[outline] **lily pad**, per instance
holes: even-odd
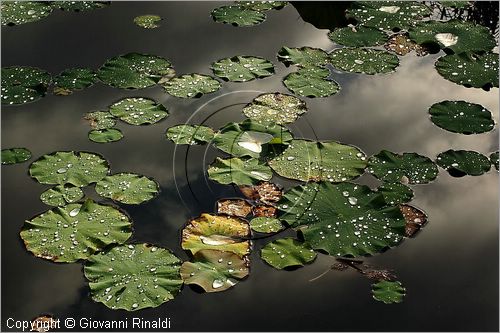
[[[64,71],[54,78],[54,86],[53,90],[55,95],[68,95],[74,92],[74,91],[84,89],[93,85],[96,80],[96,76],[95,72],[89,69],[85,68],[73,68]]]
[[[277,269],[282,269],[292,267],[303,266],[313,261],[316,257],[316,253],[304,243],[292,238],[284,238],[282,239],[278,239],[265,245],[261,250],[261,258],[268,264]]]
[[[186,284],[195,284],[200,286],[207,292],[217,292],[226,290],[232,287],[249,274],[249,263],[247,258],[242,259],[233,253],[207,249],[197,252],[194,256],[193,260],[184,262],[181,267],[181,274],[182,278]]]
[[[10,26],[23,24],[37,21],[51,14],[52,10],[51,6],[48,3],[39,1],[2,1],[1,8],[1,24]],[[2,80],[3,78],[3,72],[2,74]]]
[[[185,98],[198,98],[205,94],[211,93],[216,91],[220,89],[221,85],[218,81],[210,76],[206,75],[198,74],[187,74],[179,77],[173,78],[163,84],[163,86],[168,94],[176,97]]]
[[[400,210],[404,217],[406,222],[405,229],[405,237],[411,237],[415,236],[418,231],[427,223],[428,219],[427,215],[421,210],[413,206],[409,205],[400,205]]]
[[[426,157],[415,153],[403,153],[402,155],[396,154],[386,150],[383,150],[377,154],[372,156],[368,161],[368,171],[374,175],[378,179],[388,182],[400,182],[414,184],[425,184],[435,179],[438,174],[438,170],[433,161]]]
[[[399,281],[388,281],[382,280],[372,285],[373,298],[378,301],[382,302],[386,304],[401,303],[406,291]]]
[[[1,154],[1,164],[4,165],[22,163],[30,159],[32,156],[31,152],[28,149],[24,148],[9,148],[7,149],[2,149]]]
[[[285,229],[285,226],[281,223],[279,219],[270,217],[255,217],[257,218],[253,218],[250,222],[250,226],[252,230],[257,232],[264,233],[275,233],[277,232]]]
[[[338,143],[333,141],[325,142],[318,142],[303,140],[293,140],[283,153],[270,161],[269,166],[278,174],[283,177],[303,181],[323,181],[338,182],[353,179],[359,176],[363,173],[366,166],[366,157],[358,148],[351,146]]]
[[[334,42],[341,45],[352,47],[364,47],[382,45],[387,41],[388,37],[386,33],[377,29],[363,26],[347,26],[349,27],[338,28],[328,34],[328,37]]]
[[[301,115],[307,111],[306,103],[293,96],[284,94],[276,92],[277,93],[268,93],[257,96],[254,100],[243,109],[243,112],[245,116],[258,122],[273,122],[280,124],[292,123]]]
[[[239,6],[258,11],[278,10],[283,8],[287,5],[288,1],[235,1],[235,3]]]
[[[164,106],[151,99],[139,97],[140,98],[125,98],[113,104],[109,107],[109,111],[112,115],[129,124],[134,125],[147,125],[156,123],[168,116],[168,111]]]
[[[47,190],[40,195],[40,200],[44,203],[50,206],[63,206],[69,203],[73,203],[83,198],[84,194],[82,190],[79,187],[59,185]]]
[[[427,47],[424,47],[416,43],[409,38],[407,33],[399,33],[392,35],[384,46],[386,50],[396,53],[397,55],[404,56],[414,50],[417,56],[423,56],[427,55],[429,51]]]
[[[399,60],[397,56],[381,50],[358,48],[342,48],[340,49],[336,49],[330,54],[331,64],[336,68],[348,72],[362,73],[371,75],[376,74],[393,72],[399,64]]]
[[[90,112],[85,115],[84,119],[88,121],[90,125],[93,129],[100,130],[104,129],[111,128],[116,125],[116,118],[107,111],[97,111],[95,112]]]
[[[461,177],[466,175],[475,176],[481,175],[490,170],[491,166],[490,160],[482,154],[474,151],[458,150],[448,150],[437,155],[436,163],[454,177]]]
[[[114,247],[105,252],[91,256],[84,266],[84,273],[89,283],[92,299],[112,309],[123,309],[129,311],[134,311],[146,308],[156,307],[174,298],[179,292],[183,283],[180,274],[181,261],[170,250],[146,244],[133,244]]]
[[[265,13],[242,6],[236,5],[232,5],[228,6],[224,6],[216,8],[211,12],[212,18],[217,22],[226,24],[230,24],[234,26],[251,26],[256,25],[263,22],[266,18]]]
[[[138,26],[145,29],[152,29],[157,28],[161,25],[157,24],[163,19],[160,16],[156,15],[142,15],[134,18],[134,23]]]
[[[239,82],[244,82],[259,78],[267,77],[273,75],[275,72],[273,64],[264,58],[252,56],[242,56],[238,55],[230,58],[225,58],[213,63],[211,67],[215,75],[226,81]]]
[[[45,96],[47,88],[51,81],[51,77],[49,73],[38,68],[19,66],[12,67],[3,67],[1,70],[1,105],[7,105],[22,104],[35,101]]]
[[[256,185],[248,186],[240,186],[240,190],[244,196],[251,200],[254,200],[258,202],[262,202],[266,204],[273,205],[281,199],[283,193],[281,187],[276,184],[268,182],[261,182]]]
[[[58,184],[62,185],[69,184],[79,187],[83,187],[100,180],[106,176],[109,170],[109,166],[107,161],[97,154],[84,152],[71,152],[57,152],[43,156],[31,164],[29,171],[31,177],[35,179],[42,184]]]
[[[88,135],[89,139],[94,142],[99,143],[104,143],[115,142],[120,140],[124,137],[123,136],[122,132],[118,129],[114,128],[107,128],[103,129],[96,129],[89,132]]]
[[[489,132],[494,128],[494,122],[492,118],[491,112],[479,104],[475,104],[464,101],[444,101],[432,105],[429,110],[432,122],[439,127],[451,132],[464,134],[468,135]]]
[[[225,214],[231,216],[245,217],[249,215],[252,211],[252,205],[245,200],[241,199],[222,199],[217,201],[217,214]]]
[[[338,92],[340,88],[337,82],[325,78],[321,75],[311,75],[311,71],[303,71],[299,70],[299,72],[291,73],[284,78],[283,83],[290,91],[297,95],[311,98],[318,97],[325,97],[330,96]]]
[[[112,2],[108,1],[55,1],[51,3],[52,7],[60,9],[66,11],[74,11],[76,12],[92,10],[102,8],[107,6]]]
[[[170,140],[177,144],[187,144],[191,145],[204,143],[209,142],[214,138],[215,134],[212,128],[204,126],[198,125],[178,125],[169,128],[166,133],[166,137]]]
[[[287,67],[291,65],[296,65],[300,67],[308,67],[312,66],[319,67],[325,66],[329,60],[328,54],[322,49],[309,47],[291,48],[284,46],[279,51],[277,57],[279,61],[284,63]]]
[[[246,221],[236,217],[220,216],[208,214],[204,213],[199,217],[188,222],[188,223],[182,231],[182,241],[181,245],[183,249],[195,254],[199,251],[208,249],[231,252],[236,254],[241,258],[250,253],[250,243],[249,239],[250,233],[250,229],[249,225]]]
[[[114,87],[126,89],[137,89],[146,88],[168,80],[174,76],[175,72],[171,64],[168,60],[157,56],[137,53],[130,53],[118,56],[110,59],[99,69],[98,74],[99,79],[106,84]]]
[[[403,184],[399,183],[392,183],[388,182],[384,183],[378,187],[377,191],[382,194],[388,206],[394,206],[400,204],[409,202],[413,199],[414,195],[413,190],[409,187]]]
[[[229,184],[246,185],[255,184],[261,181],[269,181],[272,177],[272,171],[267,165],[260,163],[258,159],[253,158],[247,159],[232,158],[226,159],[217,158],[215,162],[210,167],[208,170],[208,177],[212,180],[222,184]]]
[[[489,159],[490,157],[490,162],[493,164],[497,171],[499,170],[499,152],[497,151],[491,154],[490,153]]]
[[[132,173],[117,173],[119,174],[110,175],[105,177],[96,183],[95,189],[98,194],[104,197],[126,204],[140,204],[154,198],[159,192],[159,185],[153,180],[144,176]]]
[[[26,221],[20,234],[28,250],[38,257],[57,262],[75,262],[81,259],[87,259],[95,252],[103,249],[110,244],[123,244],[132,234],[131,222],[128,216],[115,208],[99,204],[89,199],[82,204],[74,203],[61,207],[54,208],[37,216],[30,220]]]

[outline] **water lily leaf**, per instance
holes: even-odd
[[[123,244],[132,234],[131,222],[127,215],[115,208],[99,204],[89,199],[82,204],[74,203],[61,207],[56,207],[33,218],[25,223],[20,234],[28,250],[38,257],[57,262],[75,262],[81,259],[86,259],[94,253],[111,244]]]
[[[276,184],[268,182],[261,182],[256,185],[248,186],[239,186],[240,190],[244,196],[251,200],[253,200],[267,204],[272,205],[280,200],[282,196],[282,189]]]
[[[414,153],[403,153],[402,155],[396,154],[386,150],[383,150],[377,154],[372,156],[368,161],[368,171],[374,175],[378,179],[388,182],[407,182],[411,184],[424,184],[433,180],[437,177],[438,171],[437,166],[427,157]]]
[[[435,66],[439,74],[445,79],[460,85],[467,87],[482,88],[487,90],[491,87],[499,87],[498,78],[498,54],[492,53],[481,55],[465,53],[448,55],[439,58],[436,63]]]
[[[349,27],[338,28],[328,34],[328,37],[334,42],[341,45],[352,47],[362,47],[382,45],[387,41],[388,37],[386,33],[377,29],[363,26],[358,26],[354,27],[348,26]]]
[[[140,204],[154,198],[159,192],[159,185],[153,180],[145,176],[132,173],[120,173],[107,176],[97,182],[95,188],[97,193],[102,196],[126,204]]]
[[[318,48],[307,47],[295,48],[291,48],[284,46],[279,51],[277,57],[279,61],[284,63],[287,67],[291,65],[296,65],[302,67],[308,67],[312,66],[319,67],[325,66],[328,62],[329,58],[327,53],[323,50]]]
[[[85,115],[84,119],[88,121],[90,125],[93,129],[100,130],[104,129],[111,128],[116,125],[116,118],[107,111],[97,111],[95,112],[90,112]]]
[[[224,58],[213,63],[211,67],[215,75],[226,81],[239,82],[244,82],[259,78],[267,77],[273,75],[275,72],[273,64],[264,58],[252,56],[242,56],[238,55],[230,58]]]
[[[224,199],[217,201],[217,214],[224,214],[232,216],[245,217],[252,212],[252,205],[245,200],[241,199]]]
[[[432,105],[429,110],[432,122],[439,127],[454,133],[468,134],[474,134],[487,132],[492,130],[494,126],[494,122],[492,118],[491,112],[479,104],[475,104],[464,101],[444,101]]]
[[[495,47],[496,43],[488,28],[465,21],[459,20],[451,20],[446,22],[438,21],[428,21],[416,23],[416,26],[409,29],[409,38],[422,45],[438,44],[440,48],[450,50],[456,53],[475,51],[490,51]]]
[[[59,185],[54,187],[47,190],[40,195],[40,200],[44,203],[50,206],[63,206],[69,203],[73,203],[83,198],[84,194],[82,190],[79,187]]]
[[[338,83],[332,80],[326,79],[324,77],[316,75],[311,75],[311,71],[303,71],[299,70],[299,72],[291,73],[284,78],[283,83],[290,91],[297,95],[311,98],[318,97],[325,97],[330,96],[336,93],[340,90]]]
[[[275,233],[277,232],[285,229],[285,226],[281,223],[279,219],[270,217],[255,217],[257,218],[253,218],[250,222],[250,226],[252,230],[257,232],[264,233]]]
[[[474,151],[458,150],[448,150],[437,155],[436,163],[448,172],[451,176],[460,177],[467,175],[474,176],[478,176],[490,170],[491,166],[490,160],[484,155]]]
[[[200,144],[211,141],[214,137],[215,133],[212,128],[204,126],[196,125],[179,125],[171,127],[167,130],[166,137],[170,140],[177,144],[190,144],[188,145]]]
[[[139,97],[140,98],[125,98],[113,104],[109,107],[109,111],[112,115],[129,124],[134,125],[138,125],[153,124],[158,122],[168,116],[168,111],[164,106],[151,99]]]
[[[289,3],[286,1],[235,1],[235,3],[239,6],[258,11],[263,11],[274,10],[272,9],[278,10],[283,8]]]
[[[174,76],[175,72],[171,64],[168,60],[157,56],[137,53],[130,53],[118,56],[110,59],[99,69],[98,74],[99,79],[106,84],[114,87],[128,89],[137,89],[149,87],[167,80]]]
[[[207,292],[217,292],[226,290],[234,286],[240,280],[249,275],[249,263],[247,258],[242,259],[235,254],[230,252],[226,252],[215,250],[201,250],[194,255],[193,261],[187,261],[182,264],[181,269],[181,274],[182,278],[186,284],[195,284],[200,286]]]
[[[414,42],[409,38],[407,33],[399,33],[392,35],[384,46],[386,50],[396,53],[398,55],[403,56],[415,50],[416,56],[424,56],[428,54],[428,49],[425,47],[418,44]]]
[[[382,194],[388,206],[394,206],[399,204],[406,203],[412,200],[414,196],[414,193],[412,189],[404,184],[398,183],[385,182],[378,187],[377,191]]]
[[[77,90],[80,90],[89,87],[94,84],[96,80],[96,76],[95,72],[89,69],[85,68],[73,68],[64,71],[54,78],[54,86],[53,90],[55,95],[68,95]]]
[[[409,205],[400,205],[400,210],[404,217],[406,222],[405,229],[405,237],[411,237],[415,236],[418,231],[427,223],[428,219],[427,215],[421,210],[413,206]]]
[[[210,167],[208,170],[208,177],[212,180],[222,184],[227,184],[248,185],[257,183],[260,181],[269,181],[272,177],[272,172],[270,168],[264,164],[260,163],[258,159],[253,158],[247,159],[232,158],[226,159],[217,158],[215,162]]]
[[[7,149],[2,149],[1,154],[1,164],[4,165],[22,163],[30,159],[32,156],[31,152],[28,149],[24,148],[9,148]]]
[[[88,135],[89,139],[94,142],[99,143],[104,143],[115,142],[120,140],[124,137],[123,136],[122,132],[118,129],[114,128],[107,128],[103,129],[96,129],[89,132]]]
[[[216,23],[217,22],[226,24],[230,24],[234,26],[251,26],[256,25],[263,22],[266,18],[266,14],[260,11],[250,9],[244,6],[234,5],[224,6],[216,8],[211,12],[212,17]]]
[[[490,153],[489,159],[490,157],[490,162],[493,164],[497,171],[499,170],[499,152],[497,151],[491,154]]]
[[[52,9],[48,3],[39,1],[2,1],[1,8],[1,24],[10,26],[15,25],[23,24],[37,21],[43,18],[48,16],[52,11]],[[2,79],[4,77],[2,72]]]
[[[304,243],[292,238],[282,238],[269,243],[261,249],[261,258],[268,264],[277,269],[283,269],[288,267],[303,266],[313,261],[316,257],[316,253],[308,246]]]
[[[386,304],[401,303],[406,291],[399,281],[388,281],[382,280],[372,285],[373,298],[378,301],[382,302]]]
[[[241,258],[250,253],[250,243],[249,239],[250,233],[250,229],[249,225],[246,221],[236,217],[220,216],[208,214],[204,213],[199,217],[188,222],[188,223],[182,231],[182,241],[181,245],[184,250],[188,250],[195,255],[198,251],[208,249],[231,252],[236,254]]]
[[[49,73],[38,68],[19,66],[12,67],[3,67],[1,70],[1,104],[6,105],[22,104],[35,101],[45,96],[47,88],[51,81],[51,77]]]
[[[339,49],[335,49],[330,55],[331,59],[331,64],[336,68],[348,72],[362,73],[371,75],[376,74],[393,72],[399,64],[399,60],[397,56],[381,50],[358,48],[343,48]]]
[[[277,208],[273,206],[267,205],[259,205],[257,206],[253,206],[252,211],[254,217],[276,217],[277,213]]]
[[[56,152],[42,156],[37,160],[31,164],[29,171],[31,177],[35,179],[42,184],[61,184],[59,185],[70,184],[79,187],[83,187],[100,180],[106,176],[109,170],[109,166],[107,161],[99,155],[92,153],[69,151],[71,152]]]
[[[176,97],[185,98],[198,98],[205,94],[211,93],[216,91],[220,89],[221,85],[218,81],[210,76],[206,75],[198,74],[188,74],[173,78],[163,84],[163,86],[168,94]]]
[[[324,181],[338,182],[353,179],[359,176],[363,173],[366,166],[366,157],[358,148],[351,146],[338,143],[333,141],[325,142],[316,142],[304,140],[293,140],[284,152],[270,161],[269,166],[278,174],[283,177],[303,181]]]
[[[156,307],[172,299],[178,294],[183,283],[180,274],[181,261],[170,250],[146,244],[133,244],[114,247],[106,251],[91,256],[84,266],[84,273],[89,283],[92,299],[112,309],[123,309],[129,311],[134,311],[146,308]]]
[[[280,219],[301,232],[306,242],[315,250],[321,250],[331,255],[340,256],[351,256],[372,255],[391,247],[396,246],[404,237],[405,221],[398,206],[387,207],[382,194],[373,191],[367,186],[348,183],[331,184],[327,182],[311,183],[290,189],[280,202],[278,208],[284,212]]]
[[[74,11],[76,12],[92,10],[102,8],[107,6],[112,2],[108,1],[55,1],[51,3],[52,7],[60,9],[66,11]]]
[[[253,101],[244,108],[243,112],[245,116],[258,122],[273,122],[280,124],[292,123],[301,115],[307,111],[306,103],[293,96],[284,94],[278,93],[268,93],[257,96]]]
[[[157,28],[161,25],[157,24],[163,19],[160,16],[156,15],[143,15],[135,17],[133,21],[136,25],[145,29],[152,29]]]

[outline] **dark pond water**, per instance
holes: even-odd
[[[332,50],[335,46],[327,37],[327,30],[321,30],[304,21],[293,6],[270,12],[265,23],[248,29],[213,23],[209,11],[221,4],[213,2],[116,2],[107,8],[83,13],[58,12],[39,22],[2,29],[2,66],[15,65],[38,66],[54,74],[74,66],[97,68],[108,58],[130,52],[150,53],[171,59],[178,73],[210,73],[209,64],[221,58],[241,54],[262,56],[274,62],[277,72],[275,76],[246,83],[225,83],[219,92],[193,100],[177,99],[166,94],[158,87],[136,91],[119,90],[99,84],[67,97],[48,96],[35,103],[14,107],[2,107],[2,148],[23,146],[30,149],[35,157],[58,150],[85,150],[100,153],[110,161],[113,172],[130,171],[151,176],[161,183],[161,196],[139,207],[123,206],[134,220],[133,241],[154,243],[171,249],[184,260],[188,258],[179,243],[180,230],[185,222],[203,212],[212,212],[217,199],[239,195],[231,186],[217,185],[206,178],[206,169],[218,153],[207,146],[177,147],[163,136],[167,128],[180,123],[205,123],[216,128],[230,121],[242,121],[241,107],[262,92],[288,92],[280,80],[291,71],[276,60],[276,53],[284,45],[294,47],[309,46]],[[394,270],[407,289],[407,295],[402,304],[386,305],[372,300],[369,280],[352,271],[333,271],[315,282],[308,282],[334,263],[331,257],[320,255],[313,264],[294,271],[278,271],[263,263],[258,256],[259,250],[268,240],[255,241],[250,277],[233,288],[223,293],[201,294],[186,286],[177,298],[157,308],[131,313],[111,310],[91,300],[81,264],[55,264],[35,257],[26,251],[18,235],[24,221],[48,209],[37,197],[48,187],[37,184],[27,176],[28,163],[2,167],[2,246],[2,330],[7,330],[6,319],[29,320],[45,312],[60,318],[107,320],[137,317],[149,319],[169,317],[175,331],[480,331],[498,331],[498,297],[498,210],[499,206],[498,173],[492,171],[480,177],[453,178],[441,169],[437,180],[429,185],[416,186],[413,204],[427,211],[431,221],[418,236],[385,253],[368,259],[370,264]],[[431,104],[447,99],[461,99],[481,104],[491,110],[496,121],[499,117],[499,90],[468,89],[444,80],[432,67],[439,54],[420,58],[412,54],[401,58],[401,65],[394,74],[375,76],[333,73],[343,90],[330,98],[305,99],[310,111],[290,127],[297,137],[331,139],[358,146],[369,155],[384,149],[399,152],[415,152],[434,158],[437,154],[450,148],[475,150],[487,154],[498,149],[498,130],[482,135],[464,136],[443,131],[430,122],[427,111]],[[104,108],[127,95],[151,97],[164,103],[172,113],[167,119],[153,126],[140,127],[118,124],[126,137],[117,143],[97,144],[87,140],[88,125],[82,120],[83,113]],[[157,14],[165,18],[160,29],[144,30],[131,23],[134,17],[143,14]],[[358,181],[375,186],[378,182],[366,175]],[[91,188],[87,194],[95,197]]]

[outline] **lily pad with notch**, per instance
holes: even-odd
[[[272,177],[272,172],[270,168],[255,158],[240,159],[235,157],[236,158],[225,159],[217,158],[215,162],[210,167],[208,170],[208,175],[210,179],[219,183],[224,184],[249,185],[257,183],[261,181],[269,181]]]
[[[1,152],[1,163],[2,165],[6,165],[22,163],[31,159],[32,155],[30,151],[28,149],[24,148],[10,148],[6,149],[2,149]]]
[[[293,123],[298,117],[307,112],[306,103],[291,95],[283,94],[277,92],[275,93],[268,93],[260,95],[253,99],[243,110],[244,115],[253,120],[266,123],[273,122],[279,124]]]
[[[283,80],[283,84],[292,92],[297,95],[311,98],[320,97],[327,97],[337,93],[340,89],[339,84],[335,81],[324,77],[324,72],[318,75],[316,73],[306,69],[305,67],[296,72],[288,74]],[[329,75],[329,71],[325,69],[328,73],[326,76]]]
[[[399,281],[388,281],[382,280],[372,285],[372,290],[373,298],[378,301],[388,304],[401,303],[405,294],[405,289]]]
[[[84,193],[79,187],[71,186],[58,185],[45,191],[40,195],[40,200],[44,203],[50,206],[63,206],[67,204],[76,202],[84,197]]]
[[[119,173],[117,174],[109,175],[100,180],[96,184],[95,189],[98,194],[104,197],[112,199],[112,200],[127,204],[140,204],[150,200],[157,196],[159,192],[159,186],[157,182],[145,176],[132,173]]]
[[[215,133],[213,129],[209,127],[198,125],[189,125],[177,125],[169,128],[166,133],[166,137],[170,140],[176,144],[185,144],[192,145],[206,143],[212,141],[215,135]]]
[[[215,75],[226,81],[237,82],[245,82],[259,78],[263,78],[271,76],[275,73],[274,66],[271,62],[261,57],[238,55],[233,57],[221,59],[213,63],[211,67]]]
[[[265,245],[261,250],[261,258],[268,264],[277,269],[283,269],[293,267],[300,267],[310,263],[316,258],[316,253],[305,243],[293,238],[282,238],[273,241]]]
[[[437,156],[436,163],[454,177],[461,177],[466,175],[475,176],[481,175],[490,170],[491,166],[490,160],[482,154],[474,151],[460,150],[451,150],[451,149],[441,153]]]
[[[97,129],[93,130],[88,133],[89,140],[90,140],[97,143],[104,143],[115,142],[120,140],[123,138],[123,134],[119,129],[113,128],[107,128],[103,129]]]
[[[129,124],[134,125],[147,125],[156,123],[168,116],[168,111],[164,106],[151,99],[140,97],[136,98],[125,98],[113,104],[109,107],[109,111],[112,115]]]
[[[382,194],[388,206],[393,206],[409,202],[413,199],[414,195],[413,190],[409,187],[403,184],[396,182],[383,182],[376,190]]]
[[[432,122],[439,127],[451,132],[464,134],[468,135],[489,132],[494,128],[494,122],[490,111],[480,105],[464,101],[444,101],[432,105],[429,110]]]
[[[39,68],[22,66],[14,66],[10,67],[2,67],[1,72],[1,76],[2,80],[1,85],[1,105],[12,105],[28,103],[35,101],[45,96],[48,87],[52,79],[49,73]]]
[[[163,87],[164,87],[167,93],[173,96],[183,98],[198,98],[205,94],[211,93],[216,91],[221,88],[221,83],[209,75],[196,74],[188,74],[173,78],[163,83]]]
[[[333,67],[347,72],[362,73],[371,75],[378,74],[383,74],[393,72],[399,65],[399,58],[395,55],[381,50],[361,48],[343,48],[339,49],[335,49],[330,55],[331,63]]]
[[[388,39],[387,33],[371,27],[359,26],[348,26],[346,27],[338,28],[328,33],[328,37],[334,42],[338,44],[350,47],[365,47],[376,46],[384,44]]]
[[[277,56],[278,60],[284,63],[287,67],[291,65],[296,65],[300,67],[308,67],[312,66],[317,67],[322,67],[326,65],[329,61],[329,56],[324,50],[317,48],[308,47],[306,46],[298,48],[291,48],[284,46],[279,50]]]

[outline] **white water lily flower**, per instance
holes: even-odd
[[[393,14],[399,11],[400,9],[400,7],[396,6],[384,6],[379,8],[379,11],[385,12]]]
[[[237,144],[242,147],[256,153],[260,153],[262,150],[262,144],[268,143],[270,141],[275,137],[267,133],[249,131],[245,132],[241,135]]]
[[[439,33],[435,35],[436,40],[437,40],[446,47],[452,46],[455,45],[458,41],[458,36],[454,35],[450,33]]]

